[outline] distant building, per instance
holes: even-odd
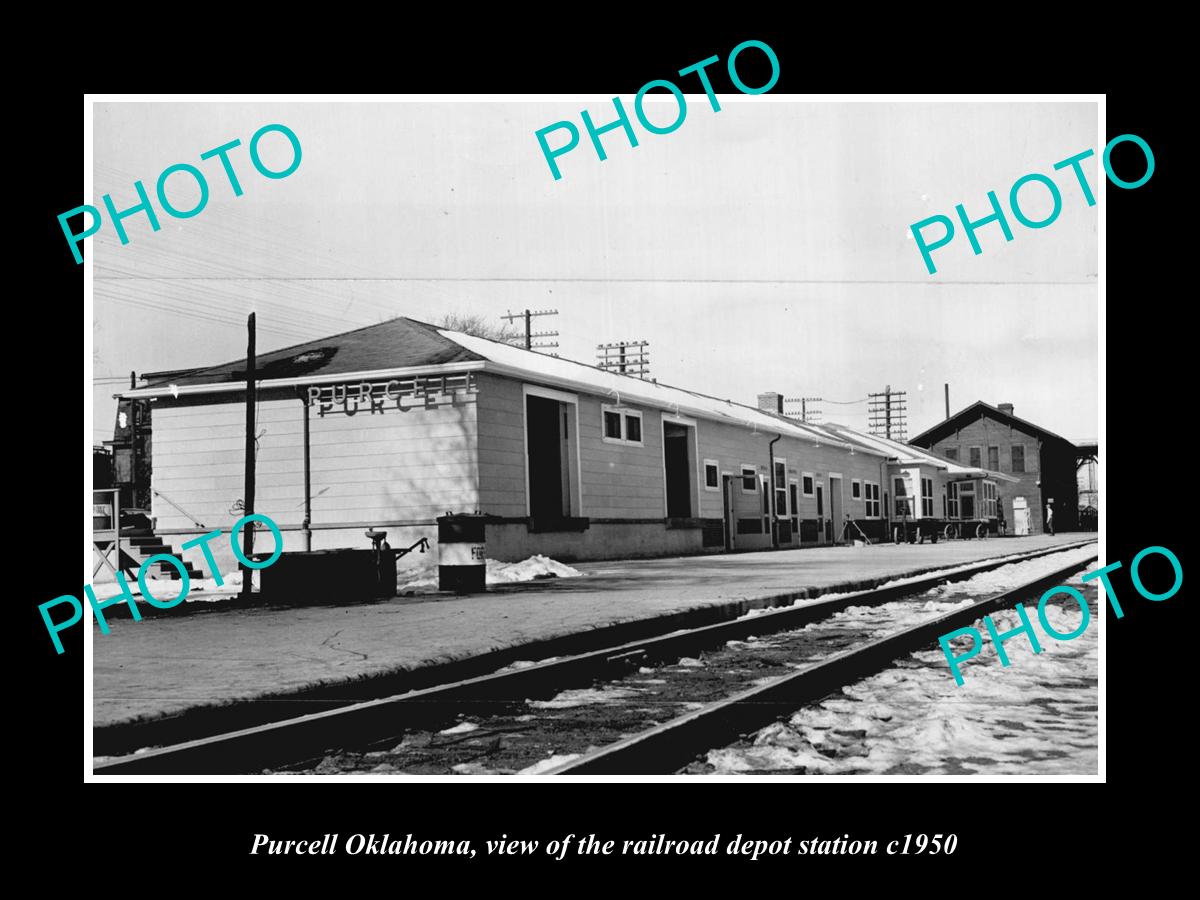
[[[1040,534],[1045,531],[1046,513],[1049,501],[1053,501],[1055,531],[1079,530],[1079,487],[1077,481],[1077,461],[1096,454],[1096,445],[1078,445],[1042,427],[1015,416],[1013,404],[1003,403],[995,406],[979,401],[912,439],[910,443],[950,460],[1008,474],[1018,482],[1004,486],[1001,502],[1010,533]]]

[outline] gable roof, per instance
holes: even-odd
[[[1073,447],[1072,442],[1049,430],[997,408],[981,400],[974,403],[911,439],[909,443],[916,446],[927,447],[943,439],[960,428],[984,416],[991,418],[1003,424],[1014,426],[1049,441],[1063,442]]]
[[[730,400],[722,399],[495,341],[444,329],[403,316],[381,323],[257,356],[256,369],[260,389],[353,378],[376,379],[426,370],[453,371],[483,370],[536,383],[589,392],[609,399],[611,403],[634,402],[683,415],[728,422],[759,431],[849,448],[853,445],[833,433]],[[243,359],[211,367],[162,373],[171,376],[117,395],[132,398],[229,393],[245,382],[246,363]],[[860,447],[867,453],[886,455],[883,451]]]
[[[480,356],[446,338],[433,326],[410,319],[399,317],[390,320],[317,340],[310,341],[256,356],[256,376],[260,381],[321,375],[326,376],[480,360]],[[162,373],[148,386],[226,384],[246,381],[246,358],[205,368]]]
[[[770,435],[779,434],[821,445],[831,445],[911,464],[933,465],[961,478],[984,475],[1011,481],[1007,476],[955,463],[910,445],[860,433],[841,425],[812,425],[748,405],[526,349],[509,344],[446,329],[405,317],[398,318],[257,356],[256,373],[260,388],[307,383],[310,378],[328,383],[342,377],[379,379],[406,371],[437,368],[443,371],[481,370],[544,385],[577,390],[607,398],[614,406],[628,401],[666,411],[747,427]],[[159,380],[116,396],[142,398],[184,393],[195,395],[227,393],[245,382],[245,358],[207,368],[161,372]]]

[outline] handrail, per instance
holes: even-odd
[[[193,522],[198,527],[207,529],[207,526],[201,522],[159,490],[151,487],[151,492],[160,497],[177,510]]]

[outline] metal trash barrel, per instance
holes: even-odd
[[[463,594],[486,592],[485,516],[481,514],[447,514],[438,518],[439,590]]]

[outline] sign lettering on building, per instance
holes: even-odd
[[[320,417],[333,413],[342,413],[350,417],[361,411],[371,414],[381,414],[390,409],[404,412],[417,408],[433,408],[466,400],[478,390],[473,372],[461,374],[411,377],[386,381],[350,383],[327,385],[310,385],[307,389],[306,404],[315,406]]]

